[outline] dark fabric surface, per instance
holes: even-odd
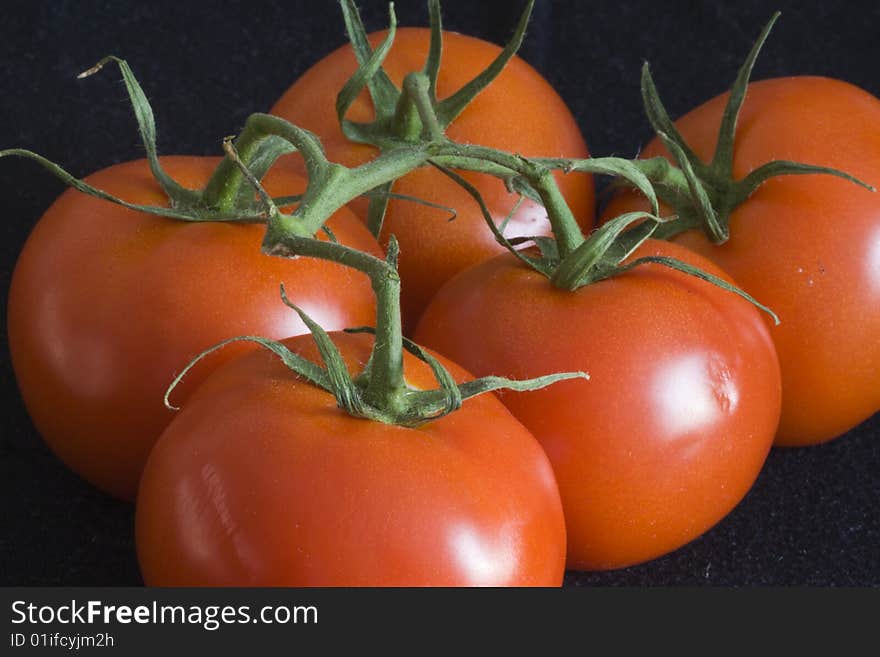
[[[250,112],[263,111],[313,62],[345,39],[336,3],[326,0],[193,2],[120,0],[54,1],[0,0],[0,148],[22,146],[41,153],[79,174],[143,155],[123,89],[114,72],[78,82],[74,76],[108,53],[126,57],[153,102],[160,133],[160,152],[216,154],[222,137],[236,132]],[[782,17],[756,67],[755,78],[810,73],[842,78],[877,94],[880,90],[880,47],[876,39],[880,6],[817,2],[634,2],[538,0],[536,16],[520,54],[544,73],[571,106],[595,155],[633,155],[651,133],[641,111],[638,88],[640,62],[650,60],[660,91],[674,117],[725,89],[772,9],[782,9]],[[607,573],[569,573],[568,585],[879,585],[880,574],[880,417],[876,417],[839,439],[819,448],[774,450],[756,484],[740,506],[708,534],[668,556],[634,568]],[[0,191],[3,199],[0,283],[4,312],[0,386],[5,411],[0,442],[0,585],[139,585],[130,506],[108,498],[73,475],[46,449],[29,420],[16,389],[5,337],[6,296],[14,261],[32,225],[63,187],[33,163],[0,159]],[[502,43],[509,35],[520,3],[446,1],[446,27]],[[423,0],[403,0],[396,6],[401,25],[426,23]],[[383,27],[387,11],[382,1],[362,0],[365,20],[371,30]]]

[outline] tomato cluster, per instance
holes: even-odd
[[[53,451],[76,473],[111,495],[137,502],[136,541],[141,572],[148,585],[371,586],[560,585],[565,570],[607,570],[645,562],[690,542],[728,515],[753,485],[773,445],[813,445],[839,436],[880,409],[880,202],[869,186],[880,185],[880,99],[840,81],[805,76],[745,83],[667,125],[647,83],[647,111],[662,134],[631,163],[591,158],[573,116],[545,78],[510,51],[465,35],[443,32],[431,1],[433,26],[364,34],[352,2],[342,1],[351,42],[315,64],[220,157],[153,157],[148,115],[138,114],[149,157],[99,171],[64,193],[39,221],[19,257],[9,294],[8,335],[17,382],[35,425]],[[809,165],[795,175],[768,178],[729,205],[738,184],[779,159]],[[618,174],[620,185],[593,232],[596,201],[592,173]],[[492,79],[452,112],[444,104],[503,59]],[[172,392],[177,414],[162,396],[184,367],[188,376]],[[269,350],[238,342],[215,350],[214,344],[243,335]],[[273,141],[246,140],[250,130],[266,130]],[[442,67],[430,66],[442,33]],[[377,338],[340,330],[367,325]],[[730,171],[719,156],[730,136]],[[125,77],[137,110],[141,98]]]

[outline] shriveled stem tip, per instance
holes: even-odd
[[[83,79],[95,74],[103,69],[105,65],[111,62],[118,63],[122,61],[119,57],[111,55],[103,58],[90,68],[80,73],[75,77],[78,79]]]

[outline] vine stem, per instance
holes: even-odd
[[[293,234],[276,237],[270,244],[265,244],[263,250],[268,255],[292,258],[303,256],[317,258],[338,263],[361,272],[369,277],[377,301],[376,335],[370,365],[366,371],[364,401],[374,408],[384,409],[394,415],[401,415],[405,412],[403,396],[407,390],[403,372],[403,335],[400,311],[400,279],[396,268],[397,244],[393,236],[389,241],[387,261],[366,253],[355,250],[333,241],[322,241]]]
[[[359,380],[366,385],[363,397],[357,404],[362,410],[362,402],[368,406],[388,413],[391,418],[405,415],[404,397],[407,389],[403,373],[403,354],[404,342],[400,309],[400,279],[397,271],[398,245],[396,239],[391,235],[385,261],[341,244],[328,232],[329,242],[291,233],[281,235],[277,234],[271,242],[265,242],[263,249],[267,255],[294,258],[302,256],[313,257],[338,263],[368,275],[377,303],[376,334],[370,365]],[[270,136],[282,136],[292,142],[295,140],[310,149],[304,154],[311,160],[312,174],[325,177],[327,169],[338,172],[347,170],[341,167],[336,168],[324,158],[322,150],[313,148],[315,142],[309,134],[285,122],[279,122],[272,117],[261,116],[248,123],[251,129],[243,142],[246,148],[255,148],[260,139]],[[238,177],[254,189],[265,207],[269,225],[280,231],[277,223],[281,214],[269,195],[248,167],[235,145],[228,138],[222,143],[227,156],[225,161],[235,168],[236,174],[229,170],[223,173],[223,179],[228,181]],[[298,312],[305,322],[308,318],[303,311],[288,301],[282,287],[282,297],[286,304]],[[239,192],[230,193],[229,187],[220,187],[225,195],[237,196]],[[350,378],[340,372],[337,380]]]
[[[245,178],[241,169],[228,157],[223,159],[213,173],[203,191],[203,202],[209,207],[214,207],[221,211],[228,211],[234,209],[236,201]],[[243,130],[235,140],[235,148],[239,157],[246,164],[252,162],[260,145],[268,136],[263,128],[257,125],[255,121],[248,120]]]
[[[432,104],[428,113],[422,99],[432,95],[432,82],[415,76],[408,82],[404,100],[413,133],[389,140],[380,157],[353,170],[327,160],[321,143],[312,133],[266,113],[251,115],[238,139],[226,138],[223,143],[226,155],[202,190],[187,190],[165,173],[157,154],[155,121],[148,101],[125,61],[111,56],[83,74],[89,76],[111,61],[117,64],[122,72],[154,177],[167,194],[170,207],[133,205],[91,186],[38,155],[22,149],[0,150],[0,156],[22,156],[36,161],[70,185],[87,194],[140,211],[185,221],[265,222],[268,226],[262,247],[267,254],[291,258],[307,255],[359,270],[370,278],[377,303],[375,338],[370,360],[354,380],[331,337],[281,290],[281,300],[298,314],[310,331],[324,363],[323,367],[294,353],[282,343],[257,336],[239,336],[225,341],[201,353],[174,379],[165,396],[166,406],[173,408],[169,395],[195,363],[214,351],[236,340],[254,342],[276,354],[293,371],[336,397],[338,405],[354,416],[411,427],[455,411],[465,399],[497,389],[534,390],[565,379],[588,378],[584,372],[558,373],[519,382],[493,376],[458,384],[438,359],[403,337],[400,310],[400,280],[397,270],[398,245],[393,236],[389,240],[386,260],[341,245],[323,223],[353,198],[362,195],[391,197],[389,183],[417,168],[431,164],[434,155],[464,169],[492,172],[507,180],[520,174],[552,200],[553,192],[542,177],[547,167],[531,169],[525,159],[511,159],[512,169],[456,151],[458,147],[443,136],[443,124]],[[304,195],[273,199],[259,182],[279,156],[296,150],[303,156],[309,178]],[[439,386],[435,391],[407,387],[403,370],[404,349],[429,365]],[[452,105],[442,105],[451,118],[498,72],[490,72],[478,77]],[[277,209],[299,201],[292,215]],[[328,240],[313,238],[323,228]],[[513,55],[509,47],[498,63]],[[381,64],[381,52],[374,58]]]
[[[401,285],[397,267],[399,249],[395,238],[390,236],[385,260],[350,248],[337,242],[331,232],[326,242],[313,237],[331,215],[351,199],[424,165],[431,164],[432,153],[467,166],[479,161],[472,155],[460,156],[454,151],[457,145],[443,138],[424,144],[412,144],[384,151],[378,158],[352,170],[327,160],[317,138],[310,133],[276,117],[257,114],[248,119],[247,133],[234,144],[228,138],[224,143],[226,170],[221,172],[223,184],[213,186],[216,202],[240,198],[243,183],[256,192],[265,209],[267,229],[262,248],[267,255],[294,258],[305,256],[331,261],[360,271],[369,277],[377,303],[375,338],[370,360],[356,380],[352,380],[327,334],[281,294],[284,301],[306,321],[321,350],[338,404],[353,414],[408,426],[456,410],[464,397],[503,387],[533,389],[565,378],[584,377],[583,372],[559,374],[527,381],[516,382],[494,377],[479,379],[459,388],[442,365],[427,353],[406,341],[403,335],[400,308]],[[261,139],[283,139],[303,154],[309,175],[307,188],[296,210],[290,215],[282,214],[237,150],[239,144],[249,152],[257,152]],[[407,386],[403,371],[403,349],[411,351],[431,366],[441,387],[439,391],[416,391]],[[523,175],[533,176],[522,157],[511,161]]]
[[[403,411],[400,406],[406,389],[403,371],[403,336],[400,303],[401,284],[397,268],[398,247],[396,239],[391,235],[387,251],[387,260],[383,269],[378,269],[370,276],[376,298],[377,306],[376,337],[372,354],[372,365],[364,397],[365,402],[377,408],[392,408]]]
[[[246,148],[243,158],[247,162],[247,152],[255,150],[259,141],[272,137],[279,137],[290,142],[304,157],[310,184],[293,214],[278,213],[274,221],[270,221],[265,243],[270,244],[292,234],[307,237],[315,234],[332,214],[352,200],[431,162],[436,162],[450,168],[485,173],[506,178],[520,176],[529,183],[545,206],[552,227],[560,246],[560,254],[566,254],[576,249],[584,239],[578,224],[556,183],[551,167],[522,157],[482,146],[455,143],[443,137],[414,144],[401,143],[398,147],[386,150],[369,162],[352,169],[328,161],[314,135],[279,118],[265,114],[254,114],[248,120],[235,148]],[[234,199],[245,179],[235,163],[227,158],[221,164],[206,188],[207,201],[222,207]]]
[[[559,245],[559,250],[562,257],[575,250],[584,240],[579,226],[554,179],[552,170],[539,162],[487,147],[465,144],[456,144],[447,139],[431,98],[431,83],[426,73],[414,72],[406,77],[403,89],[404,97],[409,97],[417,109],[427,138],[431,139],[434,148],[438,151],[436,159],[451,168],[464,169],[471,167],[483,168],[483,163],[493,163],[525,178],[540,196]]]

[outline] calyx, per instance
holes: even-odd
[[[23,157],[37,162],[69,186],[85,194],[145,213],[187,222],[208,222],[265,223],[268,219],[263,205],[254,197],[253,190],[249,185],[242,184],[244,180],[233,165],[222,161],[203,190],[195,190],[184,187],[174,180],[163,168],[157,152],[155,122],[152,108],[143,90],[126,61],[114,56],[108,56],[78,76],[83,79],[96,73],[109,63],[115,63],[121,72],[135,116],[149,165],[154,178],[168,198],[167,206],[154,206],[131,203],[95,187],[76,177],[57,164],[38,154],[26,149],[17,148],[0,151],[0,157],[11,156]],[[246,160],[252,174],[262,178],[280,156],[294,150],[289,141],[269,135],[261,138],[242,141],[239,151]],[[277,204],[283,206],[297,202],[299,196],[274,199]]]
[[[641,89],[645,112],[652,126],[672,157],[677,167],[661,156],[636,163],[654,186],[660,200],[672,208],[676,216],[657,229],[656,236],[664,239],[694,228],[703,230],[711,242],[722,244],[729,238],[729,220],[731,212],[754,193],[757,188],[773,177],[785,175],[823,174],[840,177],[875,192],[873,187],[845,172],[827,167],[783,160],[768,161],[738,181],[733,178],[734,147],[738,117],[746,96],[749,80],[758,55],[780,13],[776,12],[765,26],[740,69],[732,87],[721,121],[714,156],[710,162],[702,161],[687,143],[670,118],[659,96],[647,63],[642,68]]]

